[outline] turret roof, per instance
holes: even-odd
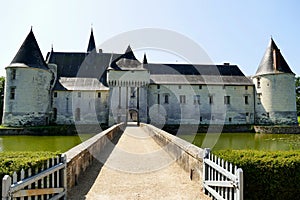
[[[93,33],[93,29],[91,29],[91,32],[88,45],[87,52],[93,52],[91,51],[96,50],[95,40],[94,37]]]
[[[42,54],[39,47],[35,37],[33,33],[32,28],[27,36],[11,63],[11,64],[20,63],[24,64],[30,67],[36,68],[45,69],[47,70],[48,68],[45,62]]]
[[[279,49],[272,38],[271,39],[269,45],[260,63],[260,64],[256,73],[256,75],[270,74],[279,73],[293,73],[281,53]]]

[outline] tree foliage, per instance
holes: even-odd
[[[0,125],[2,121],[3,112],[4,98],[5,79],[6,78],[2,76],[1,78],[0,76]]]
[[[296,83],[295,81],[296,87],[296,97],[297,111],[297,115],[300,116],[300,77],[296,77]]]

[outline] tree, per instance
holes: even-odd
[[[6,78],[2,76],[1,78],[0,76],[0,124],[2,121],[3,112],[4,96],[5,80],[5,79]]]
[[[300,116],[300,77],[296,77],[296,83],[295,81],[296,87],[296,99],[297,111],[297,115]]]

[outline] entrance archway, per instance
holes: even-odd
[[[128,121],[131,122],[138,122],[138,111],[133,109],[130,109],[129,112]]]

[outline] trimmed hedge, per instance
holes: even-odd
[[[50,152],[0,152],[0,177],[1,181],[0,188],[0,193],[2,190],[2,180],[5,175],[12,175],[14,171],[19,172],[20,172],[22,168],[25,170],[29,168],[36,168],[40,167],[49,159],[57,156],[60,153]]]
[[[266,152],[251,150],[221,150],[213,153],[221,158],[234,164],[243,169],[244,175],[244,199],[259,200],[263,199],[268,200],[297,199],[300,195],[299,182],[300,184],[300,151],[288,151]]]

